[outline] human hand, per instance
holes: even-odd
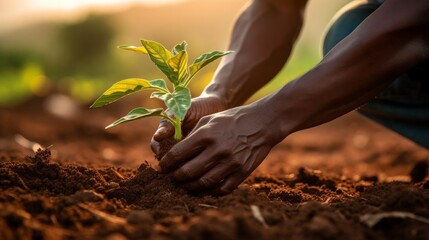
[[[172,173],[175,180],[190,191],[199,192],[203,191],[221,195],[231,192],[255,170],[268,154],[272,147],[282,139],[279,134],[280,130],[268,113],[257,111],[250,107],[241,107],[228,110],[203,117],[188,136],[180,142],[175,145],[161,160],[159,164],[162,173]]]
[[[197,97],[192,99],[192,103],[190,108],[188,111],[182,124],[182,132],[185,137],[194,127],[200,119],[202,117],[207,115],[225,110],[227,107],[223,100],[216,96],[211,95],[209,96],[203,96]],[[158,155],[160,148],[160,142],[166,139],[173,137],[174,133],[174,127],[168,120],[162,119],[155,133],[152,138],[151,143],[151,148],[154,153]]]

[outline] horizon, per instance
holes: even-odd
[[[116,0],[86,0],[64,1],[59,2],[50,0],[18,0],[16,1],[4,2],[0,3],[0,22],[2,23],[0,26],[0,33],[6,32],[35,23],[52,20],[74,21],[84,16],[90,12],[106,13],[120,11],[134,5],[137,5],[153,7],[158,7],[162,6],[182,3],[191,0],[124,0],[120,1]]]

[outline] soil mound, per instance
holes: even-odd
[[[173,183],[169,176],[160,174],[146,163],[142,164],[136,171],[122,168],[98,168],[52,162],[49,149],[37,151],[35,156],[13,161],[0,161],[0,235],[0,239],[132,239],[136,238],[163,239],[269,239],[277,238],[298,239],[426,239],[429,235],[428,223],[410,218],[386,217],[373,226],[362,220],[363,215],[396,212],[405,212],[425,219],[429,219],[429,192],[422,186],[404,182],[380,183],[365,180],[353,181],[349,179],[325,176],[322,172],[302,168],[295,174],[284,177],[262,175],[252,176],[238,189],[229,195],[220,197],[191,195]]]

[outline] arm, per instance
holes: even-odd
[[[364,21],[356,30],[333,49],[315,68],[284,87],[277,92],[254,103],[242,107],[238,107],[201,118],[197,125],[187,138],[173,147],[159,163],[163,172],[172,172],[175,179],[191,190],[200,191],[209,189],[217,193],[225,194],[233,190],[261,163],[273,146],[293,132],[324,123],[358,107],[373,97],[394,78],[416,64],[429,58],[429,1],[413,0],[408,1],[398,0],[387,0],[378,10]]]
[[[280,125],[281,139],[293,132],[322,124],[357,108],[372,98],[396,77],[418,63],[429,58],[429,2],[416,0],[411,1],[387,0],[376,12],[370,16],[353,32],[328,53],[328,54],[317,66],[307,73],[284,87],[276,93],[255,104],[263,107],[269,105],[277,114],[274,118],[282,119]],[[285,104],[275,104],[280,102]]]
[[[228,109],[242,104],[259,89],[271,80],[283,67],[289,56],[295,41],[301,29],[303,21],[303,13],[307,0],[254,0],[239,17],[236,22],[233,31],[229,48],[236,52],[226,57],[225,57],[218,68],[212,81],[201,95],[216,96],[224,101]]]
[[[230,45],[230,49],[236,51],[223,59],[212,81],[199,97],[192,99],[192,104],[183,122],[182,129],[185,134],[192,130],[201,117],[228,109],[241,104],[260,88],[272,79],[283,66],[288,58],[302,25],[302,17],[307,0],[253,0],[249,6],[241,13],[234,26]],[[168,121],[162,120],[153,138],[152,149],[157,154],[159,147],[159,142],[173,135],[175,130]]]

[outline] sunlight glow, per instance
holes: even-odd
[[[168,4],[173,3],[182,2],[185,0],[121,0],[123,1],[117,0],[80,0],[66,1],[44,0],[28,0],[29,4],[33,9],[48,10],[74,10],[85,7],[93,7],[97,6],[104,7],[109,7],[122,5],[135,4],[160,5]]]
[[[53,0],[26,0],[4,1],[0,1],[0,33],[17,27],[21,25],[32,24],[32,23],[49,19],[74,19],[88,11],[105,12],[117,11],[126,8],[127,6],[141,4],[155,7],[163,5],[180,3],[190,0],[65,0],[61,1]]]

